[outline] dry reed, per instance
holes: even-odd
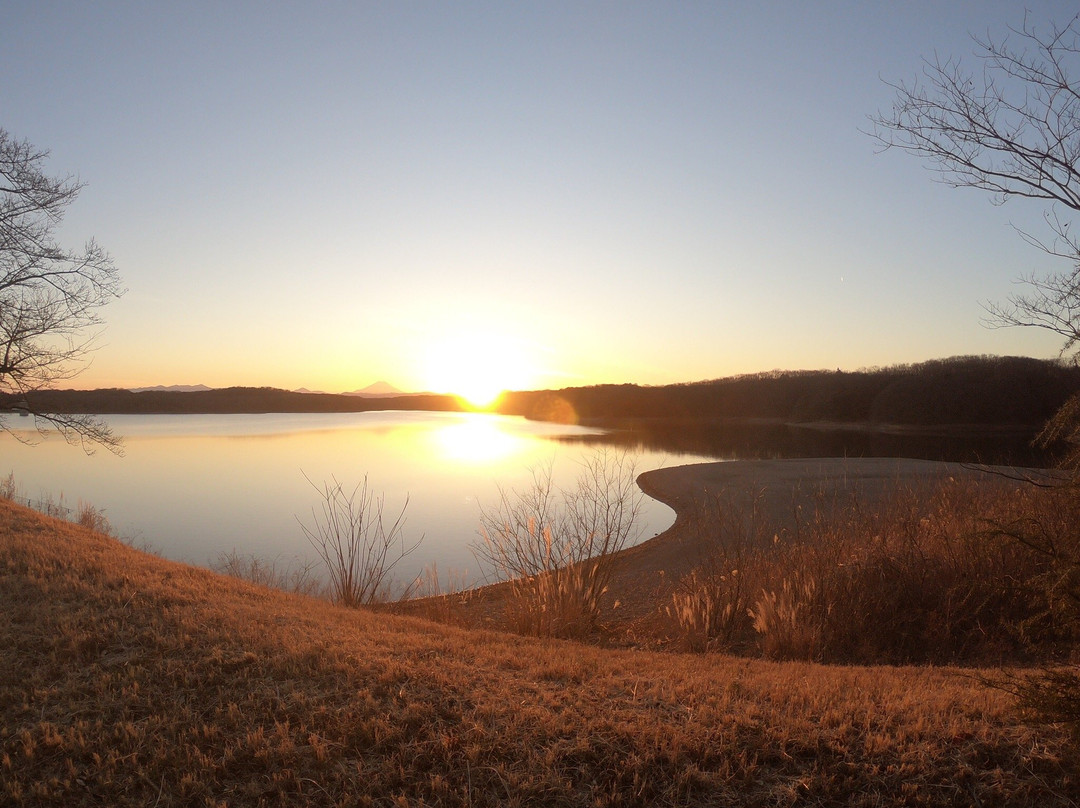
[[[710,519],[716,526],[713,554],[679,588],[668,611],[690,646],[747,650],[772,658],[857,662],[937,662],[1022,660],[1063,650],[1074,629],[1067,620],[1053,618],[1044,577],[1054,572],[1047,559],[1004,534],[999,525],[1027,518],[1053,531],[1058,545],[1078,542],[1072,524],[1080,524],[1080,503],[1064,489],[1047,490],[1001,480],[987,484],[949,478],[930,493],[899,489],[890,500],[869,508],[856,495],[822,500],[785,530],[776,530],[753,513],[719,500]]]

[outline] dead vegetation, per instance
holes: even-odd
[[[407,497],[396,517],[385,509],[385,496],[371,488],[366,476],[350,490],[336,479],[319,485],[307,480],[318,495],[319,503],[312,511],[310,522],[298,520],[303,533],[321,561],[327,576],[326,592],[334,602],[349,607],[371,606],[387,602],[394,587],[393,572],[397,565],[418,548],[424,538],[406,539],[404,532],[408,502]],[[406,599],[412,593],[409,585],[399,596]]]
[[[234,550],[220,553],[208,566],[216,572],[250,582],[260,586],[269,587],[292,593],[324,598],[331,600],[325,581],[319,576],[314,562],[306,562],[301,559],[267,559],[255,554],[244,554]]]
[[[339,607],[152,557],[92,531],[0,501],[0,792],[4,805],[502,805],[815,805],[1076,805],[1080,764],[1060,728],[1021,724],[1008,693],[986,687],[970,672],[947,668],[827,667],[805,662],[770,662],[719,655],[607,650],[573,643],[459,629],[420,620]]]
[[[1067,660],[1080,635],[1076,614],[1068,612],[1068,584],[1080,555],[1080,500],[1070,486],[1042,488],[1018,480],[949,478],[927,491],[900,488],[881,502],[868,503],[856,494],[815,497],[813,507],[797,512],[791,527],[780,527],[754,506],[719,497],[698,516],[712,548],[699,567],[683,579],[667,610],[690,647],[719,649],[773,658],[857,663],[984,663]],[[1032,546],[1036,534],[1044,547]]]
[[[498,506],[481,511],[481,540],[474,545],[474,555],[504,586],[504,624],[519,633],[537,636],[584,637],[596,628],[600,615],[602,597],[606,595],[617,553],[637,539],[643,494],[636,485],[633,461],[627,454],[600,450],[583,462],[576,484],[563,490],[554,485],[551,466],[533,469],[533,484],[521,491],[502,491]]]

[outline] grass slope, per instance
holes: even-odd
[[[1006,696],[953,669],[844,667],[770,663],[719,656],[622,651],[450,628],[414,619],[337,608],[146,555],[104,536],[0,502],[0,805],[675,805],[909,804],[914,805],[1074,805],[1080,793],[1077,761],[1056,729],[1019,725]]]

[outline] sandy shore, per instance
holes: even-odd
[[[649,619],[666,603],[679,579],[700,563],[717,535],[718,505],[730,512],[755,508],[777,531],[794,527],[799,512],[810,512],[816,499],[855,493],[864,504],[874,503],[901,489],[929,488],[947,477],[999,475],[1007,469],[898,458],[825,458],[809,459],[731,461],[687,465],[646,472],[637,479],[643,491],[674,509],[677,518],[670,529],[623,552],[609,589],[612,604],[619,602],[608,615],[608,621],[628,628],[631,634],[653,634]],[[641,623],[639,632],[632,630],[635,623]]]

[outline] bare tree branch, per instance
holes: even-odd
[[[1080,209],[1080,97],[1074,77],[1080,68],[1080,15],[1063,27],[1052,26],[1044,35],[1025,20],[1023,28],[1010,32],[1020,45],[1016,47],[1009,37],[976,39],[982,72],[969,72],[957,58],[925,60],[921,79],[890,84],[897,92],[892,112],[871,117],[873,135],[884,148],[899,148],[929,160],[947,185],[988,190],[998,202],[1014,196],[1048,200],[1075,210]]]
[[[119,452],[120,442],[99,418],[36,411],[28,395],[73,377],[85,367],[102,323],[100,308],[124,293],[111,256],[91,239],[79,252],[65,249],[54,240],[53,231],[83,186],[75,177],[49,178],[41,168],[49,153],[18,140],[0,128],[0,430],[12,430],[4,416],[14,411],[34,417],[39,434],[56,429],[71,443],[80,443],[89,453],[98,445]]]
[[[1005,303],[986,304],[988,327],[1032,327],[1050,331],[1063,338],[1062,355],[1075,358],[1080,346],[1080,238],[1070,231],[1069,213],[1080,212],[1080,15],[1076,15],[1064,25],[1050,25],[1041,31],[1027,19],[1002,38],[975,38],[981,70],[971,71],[956,58],[925,60],[922,75],[914,81],[890,83],[897,93],[891,112],[871,117],[871,135],[885,148],[898,148],[929,161],[944,184],[986,190],[998,205],[1012,198],[1040,199],[1051,204],[1044,217],[1053,237],[1045,240],[1020,230],[1021,238],[1049,255],[1069,262],[1069,270],[1020,278],[1027,291],[1009,297]]]

